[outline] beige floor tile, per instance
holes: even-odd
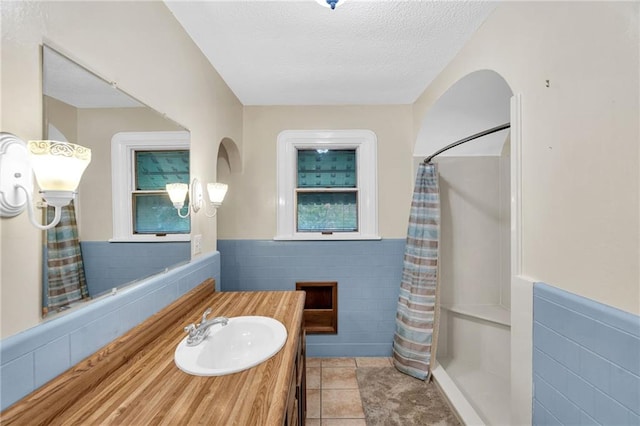
[[[306,367],[321,367],[321,358],[306,358]]]
[[[319,419],[321,414],[321,391],[316,389],[311,389],[306,391],[307,407],[307,412],[306,417],[312,419]]]
[[[366,426],[365,419],[322,419],[321,426]],[[309,423],[306,424],[309,426]]]
[[[386,367],[393,366],[391,358],[387,357],[357,357],[356,360],[357,367]]]
[[[306,389],[321,389],[321,368],[317,367],[310,367],[306,369]]]
[[[347,418],[351,419],[358,418],[364,418],[364,414],[361,401],[359,390],[355,389],[334,389],[326,390],[322,389],[321,417],[324,419],[333,418]]]
[[[358,383],[356,377],[356,369],[352,367],[324,367],[322,370],[322,389],[358,389]]]
[[[319,419],[313,419],[307,418],[305,422],[305,425],[308,426],[321,426],[321,420]]]
[[[356,367],[355,358],[322,358],[322,367]]]

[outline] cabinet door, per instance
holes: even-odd
[[[301,425],[304,425],[306,420],[306,333],[304,323],[301,331],[300,344],[298,359],[299,372],[297,381],[298,383],[298,413]]]
[[[299,414],[297,410],[297,392],[298,390],[296,376],[294,373],[290,383],[288,396],[287,401],[287,410],[285,422],[285,426],[290,426],[298,424],[298,418]]]

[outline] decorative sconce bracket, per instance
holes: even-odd
[[[197,213],[200,209],[202,205],[203,201],[203,189],[199,179],[193,177],[191,185],[191,206],[194,213]]]
[[[54,227],[60,220],[63,207],[72,201],[83,172],[91,160],[91,150],[81,146],[67,142],[51,141],[30,141],[28,145],[13,134],[0,131],[0,217],[11,217],[20,214],[23,210],[27,209],[31,223],[38,229],[45,230]],[[47,225],[40,225],[34,217],[32,196],[33,186],[32,178],[34,174],[41,189],[40,193],[47,204],[55,208],[53,221]]]
[[[0,135],[0,217],[12,217],[18,215],[25,210],[27,203],[27,194],[18,188],[21,186],[30,190],[33,188],[33,176],[26,143],[11,133],[2,132]]]

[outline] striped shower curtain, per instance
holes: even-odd
[[[72,201],[68,206],[62,207],[62,214],[60,222],[52,229],[47,230],[45,285],[45,290],[43,294],[43,315],[67,306],[74,302],[89,298],[75,215],[74,205]],[[53,219],[54,211],[53,207],[47,207],[47,224]]]
[[[438,294],[438,254],[440,219],[440,202],[437,165],[420,163],[411,205],[407,237],[404,252],[403,268],[396,320],[396,329],[393,345],[393,363],[399,371],[423,380],[430,379],[432,354],[435,350],[437,331],[436,299]]]

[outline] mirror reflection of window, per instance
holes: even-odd
[[[190,221],[188,217],[182,217],[178,216],[166,190],[166,184],[171,183],[182,183],[189,184],[189,150],[156,150],[154,151],[135,151],[135,170],[134,174],[135,182],[132,193],[133,207],[132,215],[133,225],[133,233],[138,234],[184,234],[190,232]],[[186,202],[181,213],[185,216],[188,212],[189,206]]]
[[[152,243],[190,241],[190,219],[179,217],[166,190],[166,185],[170,183],[182,183],[189,184],[190,156],[189,133],[184,131],[172,132],[120,132],[113,136],[111,143],[112,150],[111,165],[112,189],[112,210],[114,229],[111,241]],[[183,217],[189,211],[185,202]]]

